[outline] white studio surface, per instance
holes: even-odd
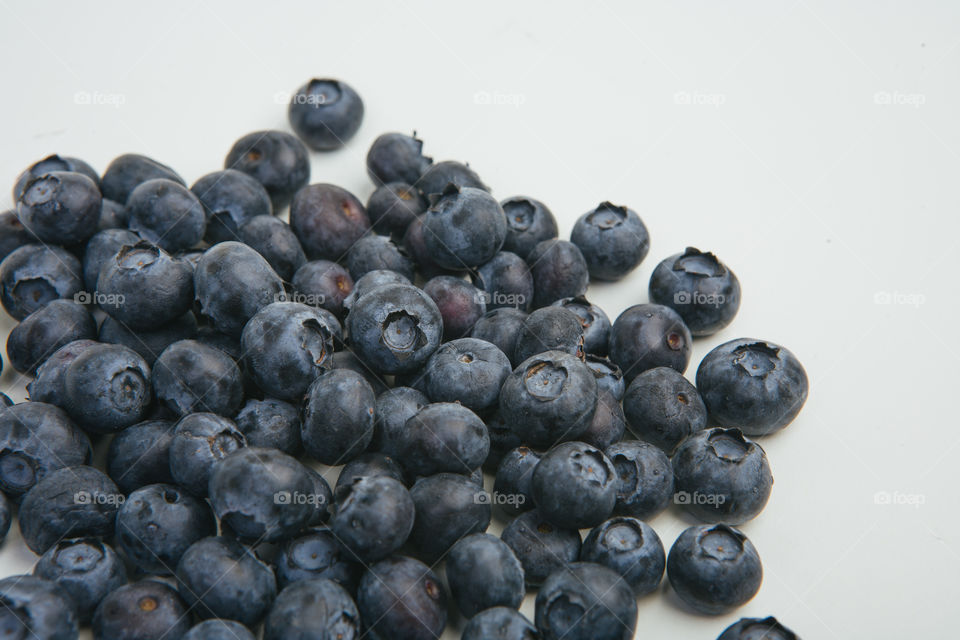
[[[171,1],[159,4],[0,1],[0,138],[1,208],[12,206],[8,190],[23,167],[53,152],[82,157],[102,172],[112,158],[126,152],[144,153],[172,166],[189,182],[222,166],[225,153],[240,135],[267,127],[289,130],[283,98],[312,76],[341,78],[356,88],[367,105],[363,128],[344,150],[312,154],[312,181],[340,184],[365,201],[373,189],[362,163],[370,142],[383,131],[417,132],[433,158],[469,161],[499,198],[522,194],[543,200],[557,215],[564,238],[578,216],[605,199],[635,208],[651,232],[651,252],[639,269],[621,283],[591,286],[588,296],[613,318],[628,306],[647,301],[647,280],[657,262],[689,245],[713,251],[737,273],[743,286],[743,305],[731,328],[696,343],[688,377],[711,347],[740,336],[769,339],[789,347],[805,365],[811,382],[810,399],[794,425],[764,440],[776,482],[766,511],[742,527],[759,549],[766,575],[758,597],[733,614],[714,618],[692,615],[678,606],[666,587],[639,602],[638,637],[711,640],[738,617],[774,615],[805,639],[943,637],[960,593],[960,502],[956,488],[960,437],[953,403],[960,355],[954,324],[960,311],[960,188],[960,5],[944,2],[766,2],[429,3],[410,0],[371,3]],[[0,554],[0,575],[29,571],[35,558],[22,545],[15,524]],[[672,509],[651,521],[667,548],[689,521]],[[24,381],[7,365],[0,387],[22,401]],[[529,595],[522,611],[533,618],[533,598]],[[3,313],[3,336],[14,325]],[[443,638],[460,637],[452,625]]]

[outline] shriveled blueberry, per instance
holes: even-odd
[[[565,298],[553,302],[551,306],[559,306],[567,309],[576,315],[582,325],[584,338],[584,350],[588,353],[602,356],[607,353],[609,336],[611,325],[609,318],[601,308],[591,303],[583,296],[572,298]]]
[[[209,478],[213,466],[234,451],[247,445],[244,436],[229,419],[210,413],[194,413],[183,417],[177,424],[169,448],[169,455],[171,475],[177,484],[181,485],[195,495],[207,496]]]
[[[416,514],[410,538],[414,546],[424,558],[433,561],[441,557],[460,539],[469,534],[484,532],[490,524],[492,513],[489,497],[473,480],[466,476],[452,473],[439,473],[419,479],[409,491],[415,506]]]
[[[138,185],[130,194],[126,204],[126,214],[129,218],[129,228],[146,240],[158,245],[167,251],[176,252],[193,247],[203,239],[207,218],[197,197],[181,183],[163,179],[153,179]]]
[[[100,344],[83,351],[68,367],[64,375],[64,407],[73,419],[83,428],[98,433],[108,433],[118,431],[142,420],[149,408],[152,397],[150,383],[151,371],[145,360],[134,351],[120,345]]]
[[[602,565],[589,562],[577,562],[557,570],[548,577],[538,592],[536,600],[536,625],[544,640],[625,640],[634,637],[637,620],[637,604],[633,592],[624,580],[614,571]]]
[[[353,290],[354,282],[348,271],[339,264],[325,260],[308,261],[296,271],[292,280],[292,285],[294,301],[313,306],[318,306],[328,310],[339,317],[343,316],[343,301]]]
[[[645,371],[633,379],[623,398],[623,406],[630,430],[636,437],[659,447],[669,455],[684,438],[705,428],[707,423],[707,413],[706,408],[696,388],[680,373],[670,367],[658,367]]]
[[[85,243],[97,230],[102,203],[102,197],[96,182],[86,175],[70,171],[53,171],[28,180],[18,200],[17,214],[24,227],[43,242],[68,246]]]
[[[583,356],[584,340],[583,327],[578,317],[571,311],[562,307],[548,306],[534,311],[526,318],[519,331],[513,356],[514,361],[521,362],[535,355],[550,351],[559,351],[578,357]]]
[[[501,538],[514,552],[523,565],[527,585],[538,586],[551,574],[568,564],[576,561],[581,551],[581,539],[578,529],[566,529],[557,527],[542,517],[538,510],[534,509],[518,516],[504,528]]]
[[[589,426],[577,439],[582,442],[603,450],[612,444],[622,439],[626,428],[626,420],[620,403],[609,391],[598,388],[597,405]]]
[[[186,603],[201,619],[220,618],[235,620],[251,627],[255,625],[266,615],[277,593],[276,580],[272,569],[257,558],[253,551],[233,539],[225,537],[207,537],[196,542],[187,549],[176,568],[178,591]]]
[[[318,528],[291,539],[284,543],[274,563],[278,586],[282,589],[295,582],[317,578],[326,578],[339,584],[351,593],[355,593],[364,567],[350,558],[350,552],[346,551],[331,531],[325,528]]]
[[[264,257],[279,276],[286,281],[291,280],[296,270],[306,263],[306,256],[296,236],[287,223],[271,215],[262,215],[250,219],[240,227],[240,240],[253,248]]]
[[[314,78],[297,90],[291,97],[288,107],[288,117],[291,127],[300,139],[311,149],[321,151],[331,151],[341,148],[354,136],[361,125],[364,113],[364,103],[353,87],[342,81],[328,78],[318,79]]]
[[[245,626],[237,622],[229,620],[211,619],[202,622],[194,626],[183,636],[183,640],[256,640],[256,638],[250,630]]]
[[[615,470],[612,463],[601,450],[581,442],[573,441],[557,445],[544,454],[534,471],[531,484],[531,491],[539,512],[547,520],[565,528],[581,528],[595,526],[611,515],[616,501],[618,484]]]
[[[668,366],[681,373],[685,371],[691,355],[692,338],[688,329],[678,314],[668,307],[651,304],[641,304],[630,307],[620,314],[611,328],[609,344],[609,356],[622,370],[626,380],[631,381],[644,371],[662,366]]]
[[[170,472],[169,450],[173,435],[174,424],[164,420],[151,420],[136,424],[125,429],[113,437],[107,451],[106,469],[111,478],[125,494],[145,485],[160,483],[172,483],[173,479]]]
[[[239,409],[243,400],[243,383],[240,371],[233,359],[221,351],[194,340],[183,340],[172,344],[161,353],[153,367],[152,385],[155,397],[178,416],[199,412],[209,412],[232,417]]]
[[[416,183],[431,164],[432,159],[421,154],[423,143],[413,135],[409,136],[404,134],[391,132],[382,134],[375,139],[366,155],[366,165],[368,174],[376,186],[387,183],[403,182],[412,185]]]
[[[86,162],[79,158],[52,154],[32,164],[19,175],[16,181],[12,192],[13,200],[17,202],[31,181],[44,175],[56,172],[76,172],[88,178],[94,182],[99,192],[100,184],[100,178],[96,171]]]
[[[336,538],[349,551],[348,560],[366,563],[374,562],[388,556],[400,548],[407,540],[414,524],[415,504],[411,494],[401,482],[386,476],[357,477],[353,482],[338,489],[336,500],[336,509],[332,519],[331,529]]]
[[[160,328],[150,331],[134,331],[126,325],[110,316],[105,317],[99,329],[98,339],[102,342],[122,345],[136,351],[152,367],[161,353],[172,344],[184,340],[191,340],[196,338],[198,334],[198,326],[195,316],[190,311],[172,320]]]
[[[571,240],[581,251],[587,263],[591,277],[600,280],[618,280],[624,277],[639,265],[648,253],[650,240],[648,231],[636,212],[624,206],[615,205],[609,202],[603,202],[591,211],[584,214],[577,220],[571,234]]]
[[[0,602],[3,606],[0,616],[0,625],[8,637],[17,639],[38,638],[45,640],[75,640],[78,636],[78,622],[73,603],[65,591],[54,582],[40,577],[25,575],[12,575],[0,580]]]
[[[526,260],[535,246],[543,241],[557,238],[558,230],[555,218],[551,211],[540,201],[524,196],[515,196],[502,201],[501,205],[506,215],[508,231],[503,250],[512,252]]]
[[[24,496],[18,515],[20,531],[26,545],[37,554],[43,554],[61,539],[71,537],[98,536],[109,537],[113,535],[115,518],[119,504],[123,498],[117,487],[109,477],[93,467],[81,465],[70,467],[64,467],[45,475]]]
[[[223,242],[210,247],[198,262],[194,276],[195,292],[203,315],[207,316],[218,330],[234,337],[239,337],[246,322],[262,308],[275,301],[284,293],[282,281],[266,260],[252,248],[239,242]]]
[[[268,193],[260,182],[246,173],[232,169],[226,169],[207,174],[195,182],[191,190],[200,202],[206,216],[206,227],[204,238],[211,245],[221,242],[239,240],[239,230],[249,220],[262,215],[274,215],[273,207]]]
[[[404,250],[399,247],[387,236],[368,234],[355,242],[349,249],[347,256],[347,264],[351,275],[354,279],[358,279],[370,271],[379,270],[387,270],[396,271],[411,281],[414,276],[414,265]]]
[[[379,451],[390,457],[395,458],[398,448],[407,420],[429,403],[428,397],[416,389],[400,386],[386,391],[377,396],[375,406],[375,414],[374,437],[370,445],[370,449]]]
[[[798,640],[798,636],[789,629],[784,626],[772,615],[765,618],[742,618],[723,631],[717,640]]]
[[[573,244],[565,240],[549,239],[537,244],[530,252],[526,259],[533,277],[534,293],[533,308],[545,307],[557,300],[585,295],[589,282],[589,276],[587,264],[580,250]]]
[[[436,263],[445,268],[459,270],[479,266],[489,261],[501,250],[506,234],[506,220],[502,209],[496,199],[483,189],[448,185],[432,202],[431,206],[424,215],[424,240]]]
[[[675,501],[700,520],[707,522],[721,522],[735,525],[748,521],[760,513],[768,501],[772,489],[773,479],[765,452],[759,445],[745,438],[739,429],[711,428],[693,434],[680,443],[672,459],[674,478]]]
[[[486,609],[497,606],[505,606],[517,609],[525,596],[524,572],[521,564],[509,546],[495,536],[484,532],[466,536],[453,545],[446,559],[446,574],[453,598],[462,614],[469,618]]]
[[[402,483],[406,482],[402,467],[391,457],[382,453],[374,452],[367,452],[359,456],[345,465],[341,470],[336,483],[335,492],[350,485],[353,481],[362,477],[381,476],[389,477]]]
[[[296,406],[274,398],[264,398],[263,400],[249,399],[234,418],[238,428],[244,435],[249,446],[256,447],[272,447],[290,455],[299,455],[302,450],[299,410]]]
[[[496,471],[493,490],[494,502],[508,515],[515,516],[534,508],[531,486],[533,472],[541,457],[534,451],[526,447],[518,447],[506,453],[500,461]]]
[[[323,259],[338,261],[344,258],[352,245],[370,230],[370,221],[363,204],[351,193],[341,187],[330,184],[313,184],[299,190],[293,199],[290,209],[290,225],[310,260]]]
[[[514,359],[516,344],[520,330],[528,315],[527,313],[518,309],[508,308],[499,308],[488,312],[476,321],[470,334],[474,338],[484,340],[495,345],[509,357],[512,364],[519,364]]]
[[[130,193],[138,186],[144,182],[154,179],[165,179],[185,185],[184,180],[170,167],[145,156],[136,154],[124,154],[112,160],[103,174],[101,182],[103,197],[121,204],[126,204]]]
[[[140,242],[139,236],[124,228],[112,228],[100,231],[90,238],[86,245],[82,262],[84,283],[88,292],[96,291],[99,274],[103,265],[114,258],[124,246],[132,246]]]
[[[435,402],[458,402],[472,411],[481,412],[496,406],[502,384],[511,371],[510,361],[504,353],[493,344],[474,338],[461,338],[444,344],[432,355],[425,368],[427,395]]]
[[[456,161],[443,161],[427,166],[419,179],[413,182],[425,195],[440,194],[450,183],[460,188],[474,188],[486,191],[491,190],[482,181],[478,175],[469,165]]]
[[[461,337],[469,333],[476,321],[486,313],[486,297],[484,293],[460,277],[439,274],[424,284],[423,290],[436,304],[443,319],[444,340],[452,340]]]
[[[44,361],[61,347],[76,340],[87,340],[96,338],[96,323],[85,307],[73,301],[58,299],[32,313],[10,331],[7,339],[6,348],[11,365],[19,372],[32,375]]]
[[[525,310],[529,309],[533,301],[534,293],[533,277],[526,262],[516,254],[506,251],[500,251],[488,262],[479,267],[474,277],[474,282],[486,295],[486,305],[488,309],[510,307]]]
[[[409,225],[417,218],[425,212],[428,207],[428,203],[421,193],[409,183],[403,182],[392,182],[380,186],[372,193],[366,204],[366,209],[373,228],[376,232],[390,235],[396,239],[401,239]]]
[[[692,526],[685,530],[672,545],[667,560],[667,573],[670,584],[681,600],[699,613],[714,615],[726,613],[748,602],[759,590],[762,580],[762,565],[756,549],[750,540],[740,531],[724,524]]]
[[[333,369],[318,376],[309,387],[304,398],[301,433],[304,447],[308,455],[325,464],[336,465],[346,462],[363,452],[373,437],[375,395],[371,387],[361,375],[347,369]]]
[[[529,620],[516,610],[508,607],[493,607],[480,612],[469,620],[463,630],[461,640],[535,640],[540,636],[536,628]]]
[[[64,378],[66,370],[70,363],[86,349],[98,344],[96,340],[84,339],[68,343],[58,349],[47,357],[36,370],[34,379],[27,386],[28,395],[32,403],[40,402],[54,404],[63,404],[65,395]]]
[[[0,261],[15,250],[27,244],[34,243],[37,241],[36,237],[25,228],[16,215],[15,211],[11,210],[0,213]]]
[[[59,541],[39,559],[33,570],[34,575],[56,583],[70,598],[80,621],[85,623],[89,622],[96,607],[105,596],[127,582],[126,570],[121,559],[111,547],[97,538],[73,538]]]
[[[636,518],[619,516],[610,519],[593,529],[584,541],[580,556],[581,561],[591,562],[603,565],[614,571],[624,579],[638,597],[648,594],[657,589],[664,574],[666,559],[664,549],[660,538],[650,526]]]
[[[652,302],[671,307],[682,317],[694,336],[706,336],[715,333],[730,324],[738,311],[741,299],[741,289],[739,281],[735,274],[713,254],[689,247],[682,253],[676,254],[660,262],[651,275],[649,287],[649,297]]]
[[[189,311],[192,305],[194,296],[194,273],[187,263],[171,256],[159,246],[146,242],[141,242],[131,246],[125,246],[102,266],[97,282],[97,303],[109,315],[133,330],[153,330],[158,329]]]
[[[170,484],[151,484],[139,488],[130,493],[117,514],[116,532],[119,548],[138,571],[164,575],[173,574],[181,557],[190,545],[203,538],[217,534],[216,521],[210,507],[206,502],[187,493],[180,488]]]
[[[651,518],[664,510],[669,504],[674,494],[674,479],[673,470],[670,460],[662,450],[649,443],[636,440],[625,440],[608,446],[605,452],[615,468],[618,483],[616,501],[614,512],[619,515],[632,517],[644,520]]]
[[[434,403],[426,406],[408,419],[398,442],[397,458],[406,470],[414,475],[424,476],[445,471],[468,474],[483,463],[489,451],[489,437],[484,422],[469,409],[457,403]]]
[[[392,556],[370,567],[362,578],[358,592],[357,604],[363,623],[372,637],[388,637],[400,640],[428,640],[440,637],[446,625],[447,615],[447,604],[446,595],[439,579],[428,566],[415,559],[401,556]]]
[[[225,169],[235,169],[251,176],[263,185],[270,197],[274,213],[279,213],[291,200],[296,192],[308,183],[310,174],[308,150],[298,138],[286,132],[274,130],[266,130],[253,132],[242,137],[233,146],[227,154],[224,165]]]
[[[703,358],[698,368],[696,380],[697,386],[711,419],[720,425],[740,428],[745,433],[752,436],[768,435],[785,427],[798,415],[807,398],[809,386],[805,370],[794,354],[784,347],[767,341],[743,338],[727,342],[715,348]]]
[[[335,582],[324,578],[311,578],[294,583],[283,589],[274,602],[264,623],[264,640],[312,640],[326,638],[348,640],[362,637],[360,616],[356,605],[348,592]]]
[[[82,268],[79,260],[67,251],[58,247],[35,244],[27,244],[11,252],[0,264],[0,301],[7,313],[17,320],[22,320],[51,301],[60,298],[72,298],[83,290]]]
[[[501,390],[499,402],[501,415],[524,444],[537,448],[546,448],[562,440],[574,439],[589,427],[596,406],[597,396],[597,386],[593,375],[585,364],[572,355],[556,351],[548,351],[523,361],[507,378]]]
[[[623,400],[626,386],[624,381],[622,372],[618,366],[607,357],[603,357],[587,353],[584,359],[585,363],[594,375],[598,386],[598,390],[607,390],[618,402]]]

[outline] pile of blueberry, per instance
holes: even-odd
[[[5,535],[15,509],[23,542],[39,556],[32,575],[0,579],[0,634],[7,639],[71,640],[88,624],[97,640],[216,639],[317,640],[438,638],[454,615],[462,616],[464,640],[595,640],[632,638],[637,626],[637,599],[659,590],[664,573],[685,608],[723,615],[751,600],[762,584],[759,552],[738,526],[761,513],[774,481],[764,449],[753,440],[788,426],[804,404],[809,386],[804,369],[788,349],[762,339],[735,339],[714,348],[698,366],[695,385],[685,380],[693,339],[725,329],[737,313],[742,292],[736,275],[712,253],[689,248],[661,261],[650,278],[649,303],[633,305],[613,321],[585,297],[590,280],[619,281],[649,253],[649,232],[634,210],[605,201],[579,218],[566,241],[546,205],[523,195],[498,201],[473,169],[457,161],[432,162],[417,138],[390,132],[373,141],[366,168],[376,188],[365,204],[340,186],[310,182],[309,151],[339,149],[360,127],[364,105],[352,87],[335,80],[311,80],[292,97],[288,115],[294,134],[264,130],[244,136],[227,153],[224,169],[202,177],[190,189],[173,169],[141,155],[121,155],[100,175],[80,159],[53,155],[30,166],[14,184],[15,210],[0,214],[0,303],[19,323],[6,341],[9,362],[28,382],[29,401],[0,408],[0,526]],[[674,503],[699,522],[679,535],[668,553],[647,521]],[[773,618],[743,619],[721,633],[722,640],[797,638]],[[529,587],[537,590],[534,622],[517,609]],[[486,532],[494,514],[508,521],[499,537]],[[484,490],[484,470],[494,476],[491,493]],[[289,225],[277,216],[289,206]]]

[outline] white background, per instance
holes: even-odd
[[[358,136],[341,152],[312,156],[312,182],[336,182],[365,199],[372,190],[362,163],[368,145],[380,132],[417,130],[433,158],[468,160],[500,198],[523,193],[544,200],[556,214],[565,237],[579,215],[606,199],[637,209],[652,234],[652,251],[640,269],[619,284],[591,287],[589,295],[613,317],[629,305],[646,301],[648,275],[659,260],[690,245],[715,252],[737,272],[745,292],[739,315],[727,331],[696,343],[688,377],[710,347],[743,335],[780,342],[798,354],[811,379],[810,399],[800,417],[782,433],[764,440],[776,482],[767,510],[743,527],[761,553],[766,577],[757,598],[733,614],[714,618],[692,615],[677,605],[666,587],[639,602],[638,638],[711,639],[741,615],[775,615],[806,639],[945,637],[960,591],[957,400],[958,234],[960,147],[960,6],[950,2],[522,3],[383,2],[221,3],[197,0],[153,4],[0,2],[0,174],[9,186],[23,167],[52,152],[83,157],[101,172],[118,153],[140,152],[172,165],[190,182],[219,167],[233,140],[252,130],[288,127],[282,97],[313,76],[333,76],[350,82],[366,100],[366,117]],[[0,555],[0,573],[28,571],[33,561],[14,528]],[[671,510],[651,522],[669,546],[687,522]],[[24,396],[23,382],[7,366],[0,381],[17,400]]]

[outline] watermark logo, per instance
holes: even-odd
[[[124,503],[125,497],[123,494],[116,494],[82,491],[77,491],[72,498],[75,505],[120,505]]]
[[[515,507],[519,507],[526,503],[526,495],[519,493],[505,493],[497,492],[489,493],[485,491],[478,491],[474,496],[474,504],[508,505]]]
[[[674,303],[678,305],[686,305],[693,304],[701,306],[708,306],[721,307],[725,302],[725,295],[718,293],[705,293],[697,291],[677,291],[674,295]]]
[[[724,504],[726,500],[726,496],[722,494],[710,494],[708,493],[679,491],[674,494],[674,503],[678,505],[711,505],[716,506]]]
[[[905,93],[897,91],[879,91],[874,94],[873,100],[876,105],[887,106],[909,106],[915,108],[919,108],[926,104],[926,95],[921,93]]]
[[[327,104],[328,97],[321,92],[315,93],[296,93],[292,94],[288,92],[282,91],[274,94],[273,99],[276,104],[288,105],[292,104],[303,105],[312,105],[317,106]]]
[[[124,294],[104,294],[96,291],[92,292],[81,291],[74,294],[73,300],[79,304],[95,304],[101,307],[111,306],[115,308],[122,306],[126,300]]]
[[[685,106],[709,106],[718,108],[725,104],[727,100],[726,95],[721,93],[711,93],[696,91],[680,91],[674,94],[673,99],[675,104]]]
[[[273,495],[274,504],[283,505],[308,505],[321,506],[326,504],[327,498],[324,494],[312,493],[303,493],[296,491],[292,492],[286,491],[279,491]]]
[[[873,298],[874,304],[881,305],[895,305],[919,307],[926,302],[925,296],[920,293],[906,293],[894,291],[879,291],[875,293]]]
[[[480,105],[505,106],[511,106],[518,108],[526,102],[526,98],[524,94],[514,93],[503,93],[499,91],[479,91],[473,95],[473,103]]]
[[[891,492],[887,491],[879,491],[874,494],[873,500],[875,505],[886,506],[910,506],[918,508],[926,503],[926,498],[925,494],[915,493],[908,493],[896,491]]]
[[[326,297],[322,294],[310,294],[299,292],[294,292],[288,293],[285,292],[274,295],[274,302],[295,302],[311,306],[320,306],[324,304]]]
[[[490,305],[520,307],[526,305],[526,296],[518,293],[507,293],[499,291],[488,292],[486,291],[479,291],[476,295],[475,302]]]
[[[126,98],[125,94],[95,91],[79,91],[74,94],[73,102],[78,105],[91,106],[111,106],[115,108],[121,107],[126,102]]]

